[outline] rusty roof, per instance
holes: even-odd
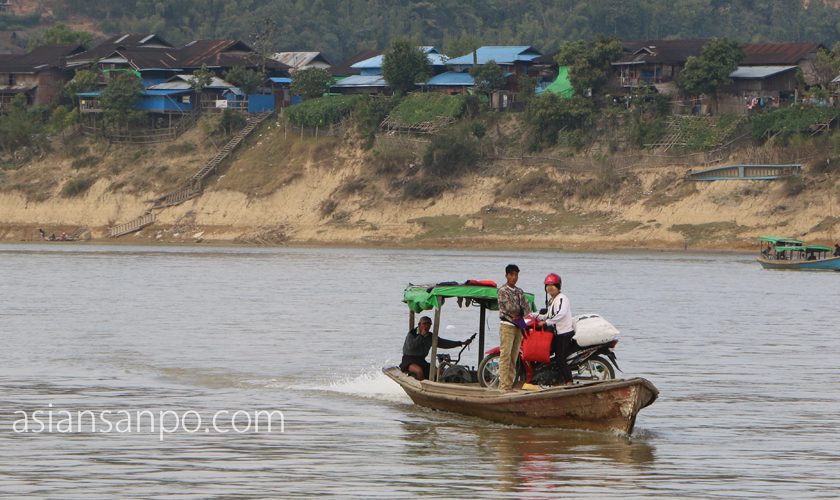
[[[256,67],[264,64],[266,68],[276,72],[288,72],[289,66],[273,59],[263,58],[248,45],[239,40],[215,39],[194,40],[178,50],[179,65],[183,68],[199,68],[203,65],[210,67],[221,67],[230,68],[238,66],[247,67]]]
[[[165,40],[154,34],[125,34],[115,35],[101,42],[87,51],[74,55],[69,61],[88,62],[108,56],[112,54],[117,50],[130,50],[143,48],[153,50],[159,50],[174,49],[174,47]]]
[[[26,54],[16,55],[10,55],[0,58],[0,71],[5,72],[34,73],[51,68],[60,68],[64,67],[65,59],[70,55],[78,53],[84,50],[82,46],[77,44],[66,44],[64,45],[47,45],[36,48]]]
[[[646,63],[657,64],[684,64],[688,57],[699,56],[702,52],[702,48],[709,41],[706,39],[688,39],[684,40],[662,40],[622,41],[625,53],[623,57],[615,64],[620,65]]]
[[[818,49],[825,48],[822,44],[816,43],[752,43],[743,45],[744,55],[741,65],[796,65],[801,61],[805,59],[811,59],[815,56]]]
[[[347,76],[360,74],[360,69],[350,67],[354,64],[381,54],[381,51],[372,49],[370,50],[364,50],[359,52],[337,65],[331,67],[330,72],[336,76]]]

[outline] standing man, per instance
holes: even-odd
[[[514,264],[509,264],[505,269],[506,283],[498,289],[498,300],[500,319],[500,329],[499,390],[504,392],[512,390],[514,380],[516,372],[516,366],[523,337],[521,327],[524,321],[523,317],[531,312],[531,307],[522,289],[516,287],[520,269]]]

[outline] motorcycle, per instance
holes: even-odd
[[[567,356],[566,362],[571,370],[575,380],[596,381],[611,380],[615,378],[615,370],[619,369],[613,350],[617,344],[618,340],[613,340],[606,343],[580,348]],[[543,386],[549,386],[561,384],[563,379],[558,360],[552,357],[548,363],[543,363],[524,360],[520,351],[514,384],[528,383]],[[479,365],[477,372],[478,381],[482,387],[497,387],[499,380],[499,367],[500,349],[498,346],[486,351],[486,355]]]
[[[450,354],[446,353],[437,354],[437,365],[438,381],[450,383],[472,383],[476,382],[477,372],[466,366],[460,364],[461,355],[474,339],[478,335],[475,332],[464,344],[458,353],[457,358],[453,361]]]

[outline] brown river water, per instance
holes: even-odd
[[[0,498],[73,498],[354,497],[545,498],[563,496],[602,498],[837,498],[840,481],[840,378],[837,339],[840,328],[840,273],[765,271],[750,256],[733,254],[497,252],[422,250],[88,246],[56,245],[0,245],[0,339],[4,355],[0,368]],[[616,353],[624,377],[643,376],[660,388],[660,399],[640,413],[633,436],[512,427],[417,407],[379,370],[398,362],[408,319],[400,294],[407,283],[503,278],[503,267],[513,261],[522,268],[520,286],[539,293],[545,273],[560,272],[574,314],[596,311],[622,330]],[[478,311],[445,304],[440,331],[445,338],[463,339],[478,329]],[[258,411],[275,414],[272,430],[254,428]],[[488,345],[496,345],[498,320],[490,314]],[[471,347],[463,359],[474,366],[478,347]]]

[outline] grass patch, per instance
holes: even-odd
[[[389,114],[392,121],[404,125],[416,125],[428,122],[433,122],[444,119],[458,119],[463,113],[466,102],[466,96],[454,96],[433,92],[412,94],[404,98]]]
[[[369,97],[357,95],[345,95],[341,96],[329,96],[308,100],[284,110],[284,115],[292,125],[311,128],[329,125],[340,122],[344,117],[349,115],[358,104]]]
[[[76,177],[78,178],[71,179],[66,182],[61,190],[60,195],[66,198],[70,198],[78,196],[88,191],[91,186],[95,183],[95,178],[91,177]]]
[[[683,224],[673,225],[668,229],[682,235],[688,245],[695,244],[699,242],[720,241],[734,240],[743,232],[749,229],[748,227],[739,225],[734,222],[710,222],[712,223],[694,224]]]
[[[160,152],[164,155],[186,155],[195,152],[197,148],[195,144],[191,142],[185,142],[187,143],[173,144],[168,145]]]
[[[424,177],[408,181],[403,187],[403,197],[407,199],[429,199],[434,198],[449,189],[456,187],[458,185],[436,177]]]
[[[644,206],[650,208],[660,207],[670,205],[678,202],[685,198],[698,193],[697,184],[695,181],[688,181],[682,176],[674,172],[670,172],[655,181],[651,187],[650,192],[650,196],[644,201]]]
[[[92,167],[96,166],[100,162],[99,158],[92,156],[85,156],[73,160],[71,164],[71,168],[76,169],[80,169]]]

